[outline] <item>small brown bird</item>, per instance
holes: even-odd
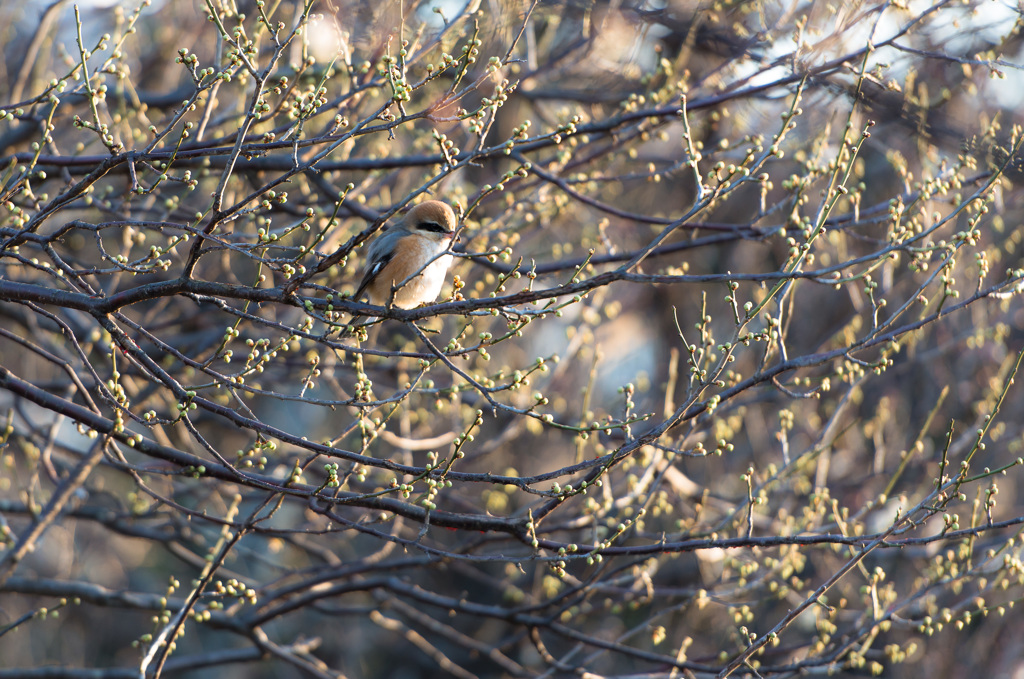
[[[370,246],[364,275],[352,299],[358,301],[366,294],[372,304],[393,306],[404,309],[410,309],[435,300],[440,292],[453,258],[448,252],[458,219],[451,207],[442,201],[431,200],[413,207],[400,223],[385,230]]]

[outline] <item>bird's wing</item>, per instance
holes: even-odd
[[[366,271],[356,291],[351,299],[354,301],[360,301],[367,287],[370,283],[387,265],[393,258],[393,253],[388,253],[378,258]]]

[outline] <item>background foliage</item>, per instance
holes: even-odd
[[[1019,129],[1022,50],[1018,10],[995,2],[863,3],[525,2],[208,1],[116,7],[2,4],[0,87],[0,676],[644,676],[789,676],[817,673],[947,677],[1020,674],[1023,401],[1015,381],[1022,343]],[[438,304],[404,312],[351,302],[370,238],[403,208],[432,196],[451,202],[462,217],[456,262]],[[372,312],[382,320],[352,335],[345,328],[351,313]]]

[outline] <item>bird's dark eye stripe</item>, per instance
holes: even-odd
[[[449,233],[449,231],[441,225],[435,222],[421,222],[417,227],[423,230],[439,233]]]

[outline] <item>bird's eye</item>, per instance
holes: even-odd
[[[418,223],[418,228],[422,230],[432,232],[445,234],[450,233],[448,229],[437,223],[433,222],[426,221]]]

